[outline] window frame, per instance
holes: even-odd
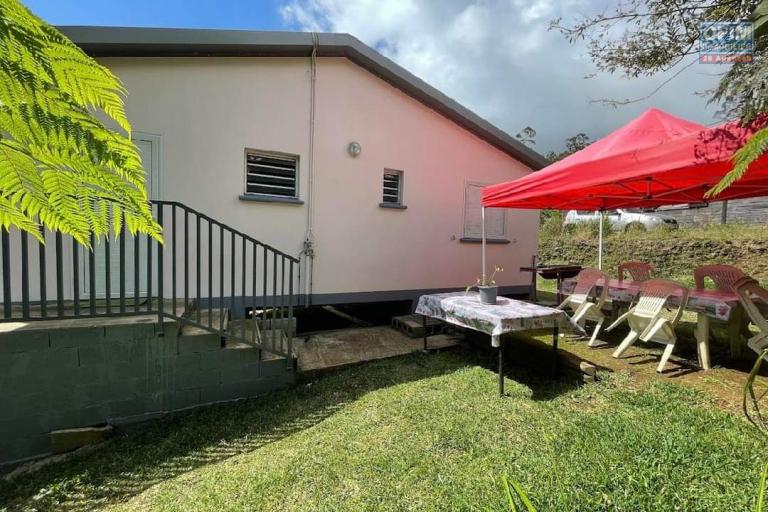
[[[249,200],[270,202],[303,203],[300,199],[300,169],[301,157],[297,154],[268,150],[263,150],[254,148],[246,147],[243,154],[243,192],[240,198],[244,200]],[[259,156],[294,160],[295,164],[294,175],[294,195],[290,196],[285,196],[248,191],[248,158],[249,154]]]
[[[379,182],[381,186],[380,193],[381,202],[379,204],[380,208],[399,209],[407,209],[405,203],[404,180],[404,170],[389,168],[384,168],[381,175],[381,181]],[[397,202],[388,202],[384,201],[384,179],[387,174],[394,174],[392,173],[399,175],[398,184],[398,198]]]
[[[471,186],[482,188],[490,185],[482,182],[469,180],[465,180],[463,190],[463,202],[461,236],[460,241],[469,243],[481,241],[481,233],[476,234],[467,232],[467,219],[468,193]],[[506,209],[500,208],[495,210],[502,211],[502,233],[499,235],[488,235],[486,232],[486,241],[489,243],[509,243],[507,232],[507,214]],[[479,206],[482,210],[482,199]]]

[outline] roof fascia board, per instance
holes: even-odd
[[[58,28],[87,53],[95,57],[214,57],[309,57],[313,47],[313,34],[308,32],[260,32],[233,30],[65,26]],[[349,34],[318,33],[318,57],[345,57],[466,129],[497,148],[535,170],[545,167],[549,161],[517,140]]]

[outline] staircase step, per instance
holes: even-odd
[[[270,330],[262,331],[262,339],[263,347],[267,350],[271,350],[276,351],[282,354],[288,354],[288,348],[287,337],[284,331],[277,329],[279,330]],[[295,354],[293,354],[294,358]]]
[[[199,311],[200,315],[200,322],[202,325],[218,331],[223,321],[223,331],[226,331],[229,323],[230,313],[228,309],[214,308],[211,311],[211,319],[209,323],[208,309],[203,309]],[[189,336],[205,334],[211,334],[211,331],[200,326],[186,323],[181,326],[180,336]],[[194,311],[185,317],[192,321],[197,322],[197,311]]]
[[[279,329],[273,330],[266,330],[260,329],[262,347],[264,348],[262,359],[268,359],[267,354],[270,350],[275,351],[281,354],[288,354],[288,338],[285,332]],[[253,322],[249,319],[237,319],[230,322],[228,329],[229,339],[234,343],[237,343],[231,338],[236,337],[239,341],[243,336],[242,332],[243,325],[245,328],[245,344],[248,344],[253,334]],[[278,358],[283,357],[279,355],[273,355]],[[260,342],[257,337],[256,342]],[[294,357],[296,351],[294,349]],[[270,354],[269,358],[273,358]]]

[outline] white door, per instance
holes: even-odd
[[[146,185],[150,199],[160,199],[160,136],[138,132],[133,132],[133,140],[139,150],[146,176]],[[125,239],[125,293],[127,298],[133,297],[135,290],[135,238],[129,235]],[[120,243],[118,237],[110,240],[109,255],[110,283],[110,295],[118,298],[120,289]],[[103,240],[94,247],[95,255],[96,297],[102,298],[106,297],[106,278],[107,262],[105,245]],[[147,243],[146,236],[139,236],[139,291],[142,296],[147,296]],[[86,250],[83,255],[81,278],[81,288],[86,296],[90,296],[90,281],[87,277],[87,264],[88,254]],[[156,244],[153,244],[153,252],[156,252]],[[155,260],[157,254],[153,254],[153,260]],[[158,291],[153,288],[153,294]]]

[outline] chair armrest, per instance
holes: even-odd
[[[689,296],[689,292],[687,288],[682,288],[682,296],[677,310],[672,320],[671,319],[671,324],[672,328],[675,328],[681,318],[687,304],[688,296]]]
[[[643,332],[639,336],[640,340],[647,341],[653,337],[662,327],[666,323],[672,323],[667,318],[661,318],[657,315],[649,324]],[[674,327],[674,324],[671,325]]]
[[[597,296],[596,305],[597,309],[602,309],[604,304],[608,297],[609,285],[608,279],[602,286],[601,293]]]
[[[564,310],[566,306],[570,304],[571,300],[571,297],[569,296],[567,297],[566,297],[562,303],[555,307],[555,309],[560,310]]]
[[[634,312],[635,308],[631,308],[625,313],[618,317],[610,326],[605,329],[606,333],[610,331],[616,327],[632,314]]]

